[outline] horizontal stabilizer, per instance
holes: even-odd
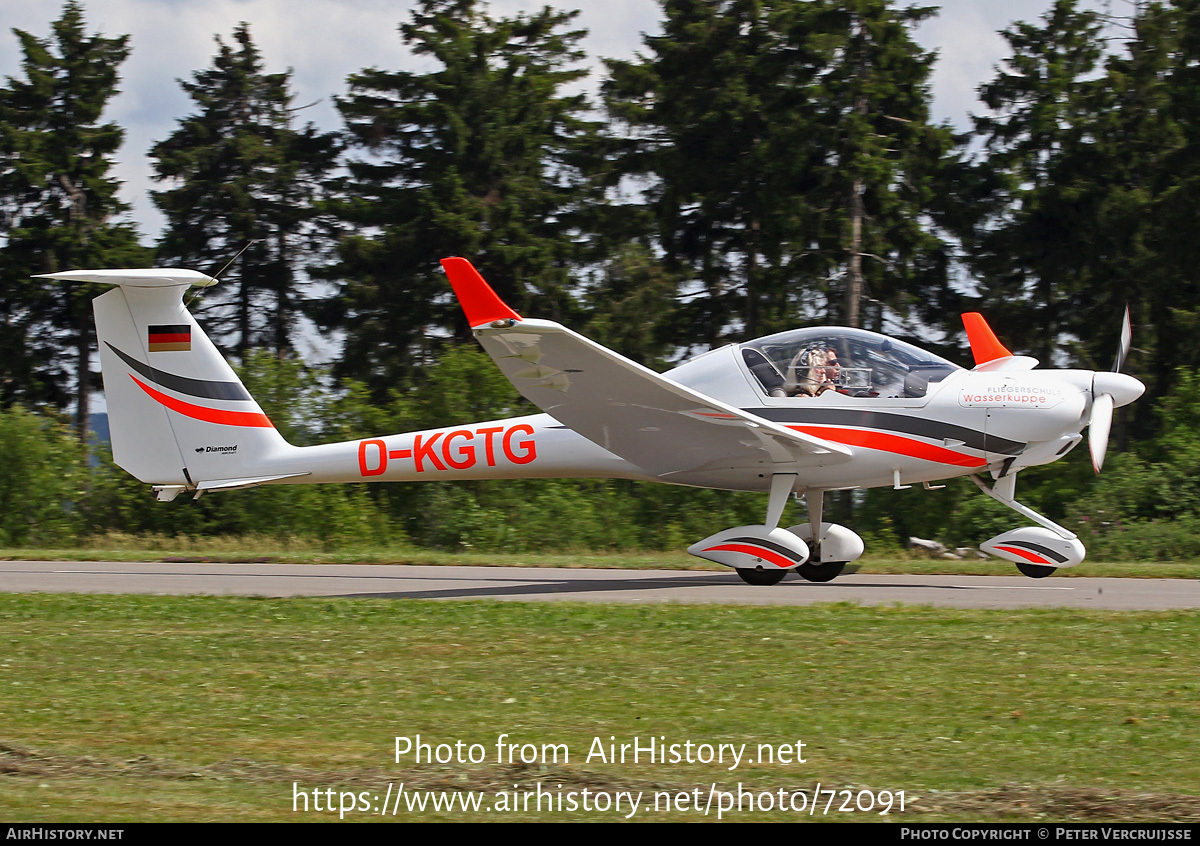
[[[186,286],[206,287],[216,284],[217,280],[195,270],[168,268],[77,270],[41,275],[36,278],[47,278],[62,281],[116,285],[124,287],[133,287],[144,288]]]

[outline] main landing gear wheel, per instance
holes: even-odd
[[[823,583],[831,581],[841,574],[847,562],[838,562],[816,563],[810,561],[796,567],[795,571],[803,578],[811,582]]]
[[[769,586],[777,584],[785,577],[787,571],[780,569],[767,570],[763,569],[737,568],[736,572],[741,579],[748,584],[756,586]]]
[[[1057,568],[1031,564],[1021,563],[1016,563],[1016,566],[1021,573],[1028,577],[1037,579],[1047,577],[1053,574]]]

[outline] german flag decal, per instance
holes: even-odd
[[[187,324],[180,325],[149,325],[148,330],[148,352],[177,351],[191,351],[191,326]]]

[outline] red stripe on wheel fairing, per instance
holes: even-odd
[[[1035,564],[1050,566],[1054,566],[1052,562],[1032,552],[1014,547],[1006,546],[996,546],[995,549],[1011,553],[1021,557]]]
[[[752,555],[766,560],[782,568],[788,568],[796,566],[799,562],[790,560],[779,554],[762,547],[736,543],[728,543],[708,548],[702,551],[732,551]]]
[[[167,408],[188,417],[206,422],[222,425],[243,427],[274,428],[268,417],[263,413],[230,411],[209,408],[185,402],[166,395],[145,384],[130,374],[130,378],[148,395]]]

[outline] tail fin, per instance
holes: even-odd
[[[271,475],[292,450],[182,303],[188,286],[213,284],[213,280],[197,271],[166,269],[78,271],[50,274],[53,279],[117,285],[93,302],[115,463],[143,482],[155,485],[160,499],[170,499],[183,490],[244,487],[297,474]]]

